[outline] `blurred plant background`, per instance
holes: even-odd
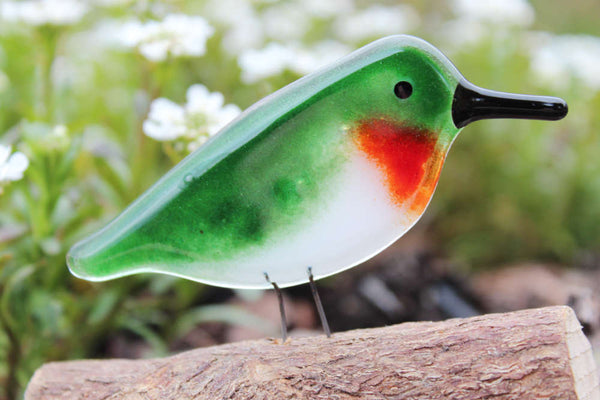
[[[472,274],[525,260],[573,268],[596,268],[600,262],[600,51],[600,3],[594,0],[548,1],[436,0],[399,2],[359,0],[137,0],[5,0],[0,3],[0,389],[0,399],[18,399],[32,374],[43,362],[75,358],[161,356],[177,350],[247,337],[242,329],[254,329],[256,336],[277,335],[276,302],[260,293],[231,292],[165,276],[135,276],[95,285],[72,277],[65,266],[65,254],[72,244],[105,224],[177,162],[200,145],[244,109],[271,92],[377,38],[405,32],[425,38],[444,51],[470,81],[490,89],[561,96],[570,104],[570,116],[561,122],[485,121],[468,126],[452,148],[433,202],[413,233],[387,252],[387,282],[394,281],[389,272],[403,268],[395,247],[410,248],[420,271],[437,271],[440,260],[462,274]],[[345,278],[324,281],[325,299],[343,299]],[[295,302],[296,328],[314,328],[315,322],[302,322],[302,314],[313,314],[309,303]],[[361,293],[373,293],[383,281],[363,280]],[[335,323],[335,309],[329,312],[335,329],[360,327]],[[419,316],[414,314],[387,317],[386,323]],[[339,307],[349,313],[356,304],[350,301]],[[290,291],[292,298],[304,288]]]

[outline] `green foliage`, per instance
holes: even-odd
[[[150,346],[152,355],[167,354],[171,341],[184,335],[198,323],[209,320],[266,327],[265,323],[232,307],[202,305],[202,285],[162,276],[135,276],[94,285],[71,277],[65,265],[65,255],[74,242],[104,225],[184,155],[169,143],[159,143],[144,135],[142,125],[147,116],[151,100],[161,96],[182,104],[187,87],[199,82],[243,108],[300,76],[289,68],[257,82],[244,83],[236,57],[223,46],[228,27],[215,21],[216,33],[207,42],[207,53],[200,57],[168,57],[164,62],[151,62],[135,50],[99,45],[100,37],[91,35],[100,23],[110,20],[157,18],[156,9],[202,15],[205,2],[149,1],[140,6],[123,0],[130,6],[94,9],[73,25],[0,24],[0,144],[11,144],[31,161],[23,179],[0,186],[0,387],[8,399],[18,398],[35,369],[50,360],[100,356],[107,337],[121,331],[143,338]],[[600,92],[566,75],[564,89],[549,89],[535,79],[524,44],[525,28],[492,29],[475,43],[455,50],[441,32],[442,21],[453,18],[445,1],[412,2],[423,20],[419,29],[409,32],[426,38],[447,52],[468,79],[482,86],[500,90],[563,96],[572,110],[566,120],[556,123],[520,121],[485,121],[468,126],[452,148],[436,195],[425,219],[439,250],[469,267],[478,268],[521,259],[548,259],[569,265],[579,257],[600,252],[600,162],[597,155],[600,145]],[[574,1],[566,11],[561,1],[538,1],[537,28],[582,33],[598,28],[599,5],[591,0]],[[333,17],[314,16],[310,27],[302,38],[306,45],[332,37]],[[255,1],[256,14],[273,5],[268,1]],[[375,38],[345,44],[352,48]],[[361,1],[363,8],[377,2]],[[574,24],[581,18],[584,27]]]

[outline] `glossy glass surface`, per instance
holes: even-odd
[[[308,282],[307,268],[311,266],[316,279],[351,267],[373,256],[402,236],[422,215],[433,193],[446,155],[459,130],[453,121],[452,108],[455,91],[462,77],[447,59],[431,45],[415,37],[395,36],[374,42],[325,69],[310,75],[267,97],[246,111],[210,141],[178,165],[101,231],[74,246],[68,256],[69,267],[76,276],[92,280],[103,280],[140,272],[161,272],[220,286],[242,288],[268,288],[264,273],[282,287]]]

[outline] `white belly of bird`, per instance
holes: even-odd
[[[282,288],[308,282],[308,266],[312,267],[313,274],[316,279],[331,275],[354,266],[370,258],[391,244],[413,226],[420,216],[406,206],[402,207],[393,204],[387,191],[382,172],[365,158],[356,152],[338,176],[336,186],[335,195],[322,204],[321,210],[308,221],[300,224],[296,230],[273,238],[259,248],[244,252],[235,258],[213,264],[209,271],[202,268],[202,276],[198,280],[212,285],[236,288],[271,288],[270,284],[266,281],[265,274]]]

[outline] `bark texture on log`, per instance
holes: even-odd
[[[49,363],[39,369],[30,382],[25,395],[26,399],[334,399],[550,399],[600,399],[597,373],[589,345],[570,307],[553,307],[439,322],[406,323],[394,326],[334,334],[330,340],[323,336],[292,339],[283,345],[267,340],[236,343],[190,351],[163,359],[135,360],[72,361]]]

